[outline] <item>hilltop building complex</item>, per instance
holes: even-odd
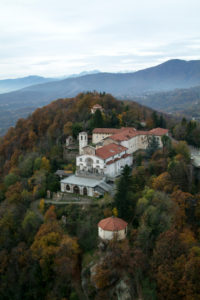
[[[62,180],[61,181],[61,192],[74,193],[85,195],[97,197],[112,190],[112,185],[107,183],[115,180],[113,179],[120,175],[125,165],[131,166],[133,163],[133,153],[139,150],[144,150],[148,148],[149,139],[153,136],[155,137],[160,148],[162,147],[162,142],[161,137],[164,135],[168,135],[168,129],[156,128],[149,131],[139,131],[134,128],[124,127],[120,129],[106,128],[94,128],[92,136],[92,145],[88,145],[88,134],[82,131],[79,135],[79,154],[76,158],[76,174]]]

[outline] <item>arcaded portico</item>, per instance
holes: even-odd
[[[61,180],[61,192],[64,192],[77,194],[94,197],[97,197],[104,194],[105,192],[109,192],[111,188],[111,186],[105,183],[104,179],[99,180],[94,178],[90,178],[73,175]]]

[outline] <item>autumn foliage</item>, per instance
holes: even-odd
[[[59,178],[54,174],[59,169],[74,170],[74,161],[63,159],[63,147],[67,136],[72,135],[75,142],[79,131],[86,130],[91,134],[94,127],[114,127],[129,126],[142,129],[141,120],[146,121],[146,129],[162,126],[170,128],[177,139],[185,139],[196,145],[198,137],[192,137],[192,132],[197,132],[198,126],[184,120],[179,124],[157,113],[129,101],[118,101],[108,94],[100,94],[87,92],[70,99],[60,99],[43,108],[39,108],[27,119],[20,119],[14,128],[10,128],[0,142],[0,299],[27,300],[46,299],[44,300],[84,299],[84,291],[91,293],[87,299],[116,299],[116,286],[122,281],[128,280],[133,299],[200,300],[200,210],[199,175],[198,170],[192,167],[188,145],[184,141],[172,143],[167,136],[163,138],[164,148],[151,147],[151,151],[140,151],[134,155],[134,169],[125,167],[120,178],[116,180],[116,188],[115,195],[105,195],[104,199],[95,200],[91,206],[65,205],[50,206],[45,200],[48,189],[52,194],[60,189]],[[97,231],[97,225],[100,220],[111,215],[119,216],[128,222],[128,236],[124,241],[114,240],[99,246]],[[90,110],[95,103],[102,105],[104,111],[91,115]],[[85,269],[88,277],[82,281],[82,277]]]

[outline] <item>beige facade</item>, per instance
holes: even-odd
[[[98,235],[101,239],[106,240],[112,240],[113,238],[117,238],[119,240],[125,239],[126,238],[127,228],[117,231],[112,231],[104,230],[100,227],[98,227]]]
[[[104,110],[101,105],[97,104],[95,104],[91,109],[91,114],[93,114],[98,110],[102,111],[101,112],[102,114]]]
[[[91,146],[84,146],[86,147],[82,147],[84,148],[82,149],[84,154],[91,155],[95,155],[95,148]]]
[[[162,135],[158,135],[147,131],[147,132],[142,131],[138,131],[132,135],[126,136],[123,138],[118,138],[117,134],[115,135],[113,135],[103,139],[101,142],[102,146],[103,146],[107,145],[111,143],[115,143],[123,146],[127,148],[128,149],[127,152],[128,154],[132,154],[137,151],[140,150],[146,150],[148,146],[149,142],[149,139],[151,139],[153,135],[155,137],[158,143],[159,148],[161,148],[163,147],[162,140]],[[164,133],[167,135],[168,137],[168,133]]]
[[[92,136],[92,143],[95,144],[99,143],[99,142],[108,137],[114,134],[112,133],[93,133]]]

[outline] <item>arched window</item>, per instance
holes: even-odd
[[[78,186],[74,186],[73,191],[75,194],[79,194],[80,192],[79,187]]]
[[[85,186],[83,189],[83,193],[84,195],[88,195],[87,188]]]
[[[66,188],[66,190],[69,191],[70,189],[70,187],[67,183]]]
[[[87,159],[86,157],[86,164],[88,167],[92,167],[93,166],[93,162],[92,158],[88,157]]]

